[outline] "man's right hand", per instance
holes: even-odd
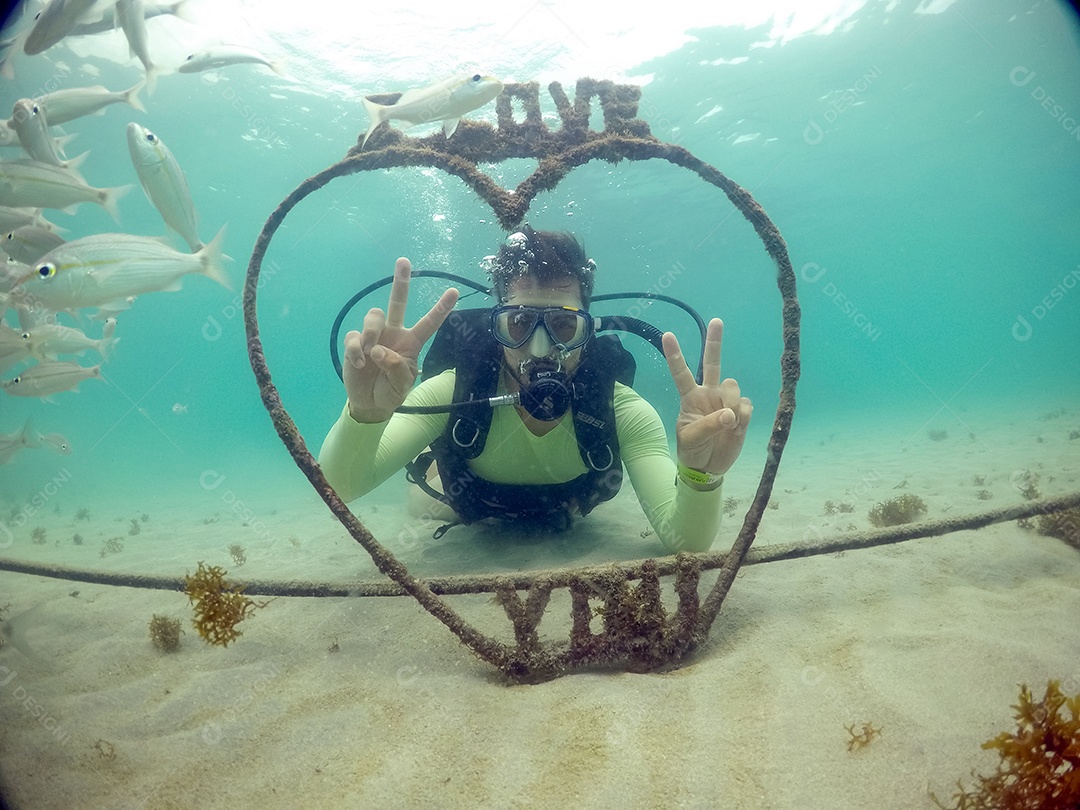
[[[403,327],[412,267],[408,259],[403,257],[396,262],[387,313],[377,308],[370,309],[364,319],[362,333],[354,330],[346,334],[344,344],[343,378],[348,398],[350,416],[359,423],[374,423],[387,421],[397,407],[401,405],[413,387],[418,369],[418,356],[423,346],[439,328],[456,304],[460,293],[454,288],[447,289],[436,304],[410,329]]]

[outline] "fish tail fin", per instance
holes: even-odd
[[[146,84],[145,78],[138,82],[132,87],[124,92],[125,101],[132,107],[137,110],[145,113],[146,109],[138,95],[139,93]]]
[[[371,121],[370,125],[361,143],[361,151],[367,140],[377,127],[387,118],[386,111],[387,107],[372,101],[365,97],[362,97],[362,101]]]
[[[120,341],[120,337],[111,337],[102,342],[100,353],[103,361],[108,361],[111,357],[112,352],[114,351],[115,347]]]
[[[151,64],[145,67],[145,83],[147,95],[149,96],[153,95],[156,85],[157,78],[161,70],[157,65]]]
[[[222,264],[223,260],[229,258],[222,253],[222,247],[227,227],[223,225],[211,242],[203,246],[195,255],[200,258],[202,265],[202,273],[228,289],[233,289]]]
[[[36,213],[36,219],[34,223],[37,226],[54,233],[61,234],[67,233],[67,230],[45,219],[42,214],[44,209],[35,209]]]
[[[59,153],[65,157],[66,157],[66,150],[69,144],[78,137],[78,133],[70,133],[57,136],[54,140],[56,146]]]
[[[100,203],[105,210],[111,215],[116,222],[120,222],[119,213],[118,202],[132,187],[130,184],[125,186],[103,189],[101,190]]]
[[[81,154],[65,161],[65,167],[70,172],[81,178],[81,176],[77,170],[85,161],[91,150],[87,150]]]
[[[19,440],[19,444],[25,448],[36,447],[40,445],[40,434],[36,434],[32,424],[32,418],[28,417],[23,427]]]

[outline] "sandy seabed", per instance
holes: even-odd
[[[998,759],[979,744],[1012,726],[1019,683],[1029,683],[1038,697],[1051,678],[1070,694],[1080,691],[1080,550],[1012,523],[892,546],[747,567],[739,575],[705,647],[679,669],[657,674],[588,672],[533,686],[509,686],[409,598],[278,598],[242,622],[243,636],[225,649],[206,645],[190,626],[192,610],[184,594],[94,585],[0,571],[3,640],[0,650],[0,790],[15,808],[543,807],[930,808],[932,791],[945,802],[973,770],[989,774]],[[867,512],[876,503],[908,491],[925,499],[930,519],[1022,502],[1016,482],[1037,473],[1039,490],[1048,497],[1080,489],[1080,410],[1056,409],[1030,421],[1007,423],[997,413],[971,414],[935,441],[920,424],[899,419],[866,426],[797,424],[757,544],[797,542],[870,528]],[[283,466],[251,472],[244,489],[187,487],[188,499],[63,502],[34,516],[0,555],[99,570],[183,575],[200,560],[229,569],[232,578],[353,582],[379,579],[373,565],[284,459]],[[661,554],[631,493],[599,508],[565,537],[539,538],[482,527],[455,528],[438,542],[429,537],[437,524],[407,518],[398,479],[355,506],[370,529],[418,575],[569,566]],[[764,428],[725,482],[725,496],[742,501],[736,517],[726,519],[715,549],[730,545],[760,473]],[[508,637],[509,625],[487,595],[449,598],[481,630]],[[186,630],[177,653],[154,648],[146,628],[154,613],[183,620]],[[555,599],[540,629],[551,639],[566,639],[567,601]],[[847,725],[882,728],[870,745],[849,751]],[[851,502],[853,512],[826,514],[825,500]],[[229,545],[242,544],[247,562],[236,566]],[[119,538],[124,550],[102,555],[110,538]],[[35,544],[30,531],[40,526],[47,542]],[[90,508],[89,520],[74,520],[78,506]]]

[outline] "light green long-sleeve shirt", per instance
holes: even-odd
[[[629,387],[616,382],[614,394],[615,421],[622,461],[639,501],[658,538],[669,551],[708,551],[717,533],[721,519],[722,490],[697,491],[676,480],[676,467],[671,457],[662,421],[653,407]],[[326,437],[318,459],[328,481],[346,502],[368,493],[419,454],[445,430],[449,414],[420,415],[396,413],[386,422],[368,424],[355,422],[346,407]],[[566,482],[588,471],[579,453],[571,419],[564,419],[545,436],[536,436],[527,429],[514,407],[495,407],[484,451],[468,465],[480,477],[494,483],[521,484],[549,484]],[[453,369],[422,382],[407,396],[406,405],[425,406],[451,403],[456,378]]]

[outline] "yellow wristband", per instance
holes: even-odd
[[[705,486],[710,486],[721,482],[723,478],[723,474],[714,474],[692,469],[680,463],[677,466],[678,474],[686,480],[692,483]]]

